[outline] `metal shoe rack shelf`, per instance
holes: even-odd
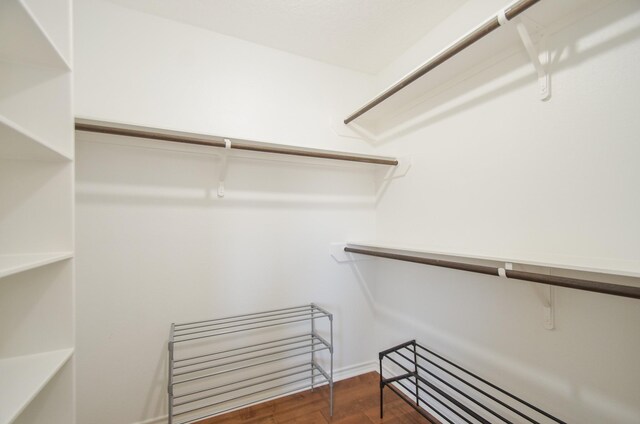
[[[257,403],[318,386],[328,384],[330,415],[333,411],[333,314],[314,304],[188,323],[172,324],[168,346],[169,352],[168,414],[170,424],[187,424]]]
[[[433,351],[412,340],[379,353],[380,371],[380,417],[383,417],[384,388],[387,387],[395,393],[430,422],[455,424],[460,423],[476,424],[508,423],[567,423],[502,388],[471,372]],[[389,377],[383,377],[383,363],[386,359],[388,373],[396,374]]]

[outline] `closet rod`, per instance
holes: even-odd
[[[483,23],[478,27],[467,35],[457,41],[449,47],[434,56],[418,68],[410,73],[346,118],[343,124],[348,124],[368,111],[403,89],[437,67],[472,45],[501,26],[499,15],[496,15]],[[541,0],[519,0],[504,9],[504,14],[507,20],[510,20],[522,13]]]
[[[91,132],[173,142],[223,148],[227,147],[225,140],[230,140],[230,148],[240,150],[288,155],[355,162],[394,166],[398,166],[398,160],[390,157],[371,156],[339,152],[297,148],[279,145],[271,145],[255,141],[225,138],[217,136],[199,136],[185,133],[183,134],[143,127],[125,128],[104,123],[99,124],[80,122],[75,122],[75,131]]]
[[[504,275],[509,278],[581,290],[631,298],[640,299],[640,287],[636,287],[567,277],[548,275],[536,273],[504,269]],[[478,273],[490,275],[499,276],[501,268],[428,258],[404,254],[384,252],[375,250],[349,247],[348,246],[343,249],[346,252],[397,260],[441,267]]]

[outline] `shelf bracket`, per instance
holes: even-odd
[[[389,180],[398,178],[406,176],[408,172],[412,165],[411,157],[407,156],[398,158],[398,166],[392,167],[387,175],[383,180]]]
[[[553,330],[555,327],[555,287],[547,284],[537,284],[535,287],[536,292],[542,304],[543,318],[543,325],[546,330]],[[544,267],[541,271],[542,274],[551,275],[551,269]]]
[[[549,330],[553,330],[555,327],[555,309],[554,300],[555,290],[553,286],[547,285],[545,289],[546,301],[543,305],[544,323],[544,327]]]
[[[330,243],[330,253],[336,262],[342,263],[346,262],[350,262],[353,260],[348,253],[344,251],[346,244],[337,242],[339,243]]]
[[[514,24],[520,39],[521,40],[534,67],[538,77],[539,95],[541,100],[545,101],[549,99],[551,95],[550,80],[549,74],[540,59],[540,53],[534,44],[527,28],[523,21],[518,17],[511,20]],[[510,21],[506,18],[504,10],[498,14],[498,21],[503,26],[505,25]],[[543,57],[544,63],[549,63],[549,53],[547,49],[540,48]],[[542,47],[544,43],[542,41],[539,46]]]
[[[222,199],[225,195],[225,182],[228,166],[228,160],[229,152],[231,148],[231,140],[224,138],[225,148],[225,152],[222,156],[219,174],[217,196]]]
[[[542,302],[543,310],[543,324],[546,329],[553,330],[555,326],[554,287],[550,285],[545,284],[541,285],[535,285],[534,288],[538,294]],[[498,268],[498,277],[507,278],[506,271],[513,270],[513,263],[507,262],[503,268]],[[549,269],[546,269],[546,274],[550,273]]]
[[[537,289],[542,302],[543,316],[543,324],[545,329],[549,330],[553,330],[555,327],[555,303],[554,299],[555,295],[555,287],[551,285],[543,284],[542,285],[538,285]],[[542,273],[549,275],[551,274],[551,269],[546,267]]]
[[[343,242],[336,242],[330,244],[330,254],[336,262],[340,263],[355,262],[359,262],[369,260],[373,259],[362,255],[352,255],[351,253],[345,252],[345,248],[347,244]]]

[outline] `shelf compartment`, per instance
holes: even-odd
[[[0,255],[0,278],[15,274],[64,260],[74,257],[72,252],[50,252],[48,253],[18,254],[12,255],[4,254]]]
[[[43,160],[60,160],[67,161],[71,158],[51,145],[47,141],[36,135],[31,133],[27,130],[7,117],[0,115],[0,157],[12,159]]]
[[[224,413],[239,409],[245,406],[253,404],[255,402],[265,402],[302,391],[308,388],[308,386],[300,386],[273,396],[268,396],[244,405],[236,406],[227,408],[216,413],[215,415],[223,414]],[[197,423],[204,419],[214,416],[211,414],[206,414],[190,419],[186,421],[183,421],[179,424],[188,424]],[[274,387],[269,389],[270,391],[278,388]]]
[[[65,70],[70,70],[69,64],[28,6],[22,0],[5,0],[0,3],[0,40],[5,40],[0,45],[0,60],[13,63],[23,63],[50,67]],[[20,42],[5,42],[11,40]]]
[[[179,324],[175,325],[173,334],[175,343],[188,341],[252,330],[307,321],[323,317],[327,317],[331,314],[315,306],[312,307],[290,308],[257,314],[250,314],[253,316],[235,316],[222,319]]]
[[[38,394],[66,363],[73,354],[73,348],[30,355],[6,358],[0,360],[0,397],[0,424],[11,424]]]
[[[53,159],[69,159],[73,157],[73,121],[71,109],[71,93],[72,77],[70,72],[24,64],[0,61],[0,124],[3,128],[0,143],[0,156],[23,156],[28,159],[35,151],[52,150]],[[41,146],[29,146],[29,144],[38,144]],[[56,158],[55,154],[63,157]]]
[[[330,349],[321,342],[314,338],[312,342],[298,346],[268,352],[262,351],[261,355],[256,355],[204,367],[200,367],[195,369],[178,371],[173,373],[173,377],[180,377],[226,367],[232,365],[240,365],[236,367],[223,369],[209,374],[199,375],[178,381],[173,381],[175,385],[217,376],[228,373],[269,364],[283,360],[311,354]],[[183,368],[189,368],[202,363],[182,365]],[[251,362],[264,358],[270,358],[263,361],[255,362]],[[208,362],[214,362],[222,358],[205,361]],[[316,349],[316,347],[321,345],[325,346],[320,348]],[[302,348],[307,350],[299,352]],[[242,356],[245,354],[240,354],[237,356]]]
[[[72,6],[73,0],[21,0],[29,11],[31,15],[43,30],[46,34],[48,38],[65,61],[68,66],[73,67],[73,61],[71,43],[72,45]]]
[[[269,383],[278,383],[274,386],[272,385],[261,388],[258,392],[254,391],[246,395],[229,397],[215,404],[210,404],[204,407],[211,407],[244,397],[246,397],[277,388],[308,380],[310,376],[299,377],[299,375],[308,374],[320,379],[319,383],[328,383],[329,380],[325,377],[325,373],[319,371],[319,367],[311,363],[304,363],[296,366],[284,368],[274,371],[246,378],[241,381],[236,381],[178,395],[174,395],[174,400],[173,407],[175,408],[198,402],[218,396],[268,384]],[[225,388],[224,392],[206,393]],[[251,380],[252,384],[240,384],[250,382]],[[289,379],[292,377],[298,377],[295,379]],[[174,415],[179,415],[179,412]]]
[[[180,365],[175,365],[173,369],[178,369],[212,361],[253,353],[274,348],[308,342],[308,338],[313,336],[310,334],[301,334],[301,335],[284,338],[266,342],[254,344],[207,354],[183,358],[184,359],[174,360],[174,364],[191,361],[217,356],[217,358]],[[219,355],[232,353],[230,352],[236,352],[232,354],[224,356],[218,356]],[[259,349],[252,349],[260,346],[262,346]]]
[[[73,224],[71,213],[73,206],[73,166],[72,162],[28,161],[7,159],[1,158],[0,163],[0,196],[3,200],[0,204],[0,254],[7,255],[29,254],[43,252],[68,252],[73,250],[72,230]]]

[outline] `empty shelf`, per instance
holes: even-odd
[[[73,348],[49,352],[8,358],[0,360],[0,407],[0,424],[11,424],[63,366],[69,359],[73,353]]]
[[[23,1],[19,0],[5,0],[0,3],[0,39],[16,41],[16,42],[0,44],[0,60],[10,62],[45,66],[63,70],[70,70],[69,65],[54,43]]]
[[[54,252],[52,253],[17,254],[9,255],[0,255],[0,278],[46,265],[74,257],[72,252]]]
[[[501,261],[492,261],[505,263],[504,269],[499,265],[480,265],[463,261],[447,260],[417,255],[407,254],[408,250],[374,247],[354,247],[350,244],[343,249],[347,252],[421,264],[502,277],[512,279],[593,292],[631,298],[640,299],[640,286],[616,284],[609,282],[555,275],[544,273],[521,271],[508,268],[506,263],[518,262],[509,260]],[[443,255],[433,252],[422,252],[429,255]],[[480,259],[481,257],[466,256],[467,258]],[[525,264],[531,264],[531,262],[519,262]],[[451,254],[450,256],[460,256]],[[563,269],[572,269],[567,267]],[[487,260],[484,256],[482,259]]]
[[[374,241],[375,242],[365,241],[355,241],[346,243],[351,247],[360,248],[369,248],[395,251],[406,254],[420,254],[472,259],[503,263],[514,263],[518,264],[594,273],[615,275],[627,277],[640,278],[640,261],[629,261],[604,258],[596,258],[572,256],[546,255],[540,254],[536,255],[532,254],[525,256],[495,256],[469,252],[457,252],[391,243]]]
[[[5,158],[20,159],[43,160],[64,161],[71,160],[68,156],[54,148],[45,140],[31,133],[27,130],[7,117],[0,115],[0,157]]]

